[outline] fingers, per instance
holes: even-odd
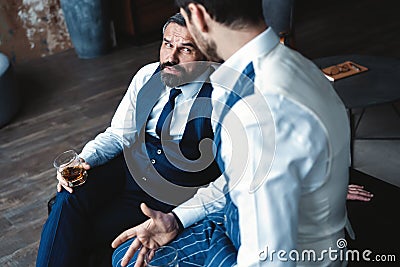
[[[130,246],[124,256],[121,262],[121,266],[126,266],[133,257],[136,252],[140,249],[141,245],[140,241],[136,239],[135,239]],[[146,248],[142,247],[141,250],[146,250]],[[139,266],[141,266],[140,264]],[[138,260],[137,261],[138,263]]]
[[[89,170],[91,167],[88,163],[84,162],[80,164],[82,165],[82,166],[85,170]]]
[[[70,193],[73,193],[73,189],[70,187],[62,185],[63,188]]]
[[[137,258],[136,262],[134,266],[135,267],[140,267],[145,266],[145,256],[149,250],[148,248],[144,247],[142,247],[139,252]]]
[[[373,195],[372,193],[362,188],[365,188],[362,186],[353,185],[349,185],[348,190],[349,193],[361,195],[368,197],[372,197]]]
[[[348,187],[349,191],[351,189],[363,189],[364,187],[364,186],[352,184],[348,185]]]
[[[351,184],[351,185],[348,186],[348,190],[347,199],[350,200],[369,201],[370,201],[373,196],[373,194],[366,190],[364,190],[364,186],[356,185]]]
[[[150,218],[155,219],[157,216],[158,212],[148,207],[145,203],[141,203],[140,207],[144,215],[145,215]]]
[[[114,240],[111,245],[113,249],[114,248],[115,248],[129,239],[136,236],[136,230],[135,228],[131,228],[123,232],[116,238]]]
[[[68,185],[67,180],[66,182],[64,178],[63,178],[59,172],[57,172],[57,178],[58,182],[57,189],[58,192],[61,192],[62,188],[63,188],[70,193],[74,192],[72,191],[74,190],[70,187]]]
[[[63,186],[68,186],[68,184],[65,180],[60,173],[61,172],[57,172],[57,179],[60,185]]]
[[[349,196],[350,195],[359,196],[370,198],[374,197],[372,196],[374,195],[366,191],[348,191]]]
[[[347,197],[348,200],[355,200],[362,201],[366,201],[366,202],[371,200],[372,197],[368,197],[356,194],[348,194]]]
[[[62,191],[62,187],[63,188],[70,193],[74,192],[73,191],[73,189],[67,186],[65,186],[59,182],[58,181],[57,188],[57,192],[61,192]]]
[[[371,197],[369,198],[373,197],[373,194],[365,190],[359,190],[355,191],[351,190],[352,191],[348,191],[351,192],[352,194],[361,195],[359,196]]]

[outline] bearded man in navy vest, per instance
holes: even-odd
[[[213,69],[209,63],[201,62],[206,59],[195,44],[187,29],[183,18],[179,13],[168,19],[163,29],[163,39],[160,51],[160,62],[149,64],[141,68],[134,77],[113,118],[110,126],[85,145],[79,156],[89,173],[87,182],[81,186],[71,188],[65,180],[58,174],[57,196],[48,218],[43,228],[37,259],[37,266],[87,266],[89,252],[105,246],[110,247],[111,241],[123,230],[141,223],[147,219],[140,209],[140,203],[144,202],[153,209],[169,213],[174,207],[190,198],[200,187],[208,184],[220,175],[220,171],[212,153],[213,132],[211,126],[211,84],[206,82]],[[116,177],[112,174],[95,176],[90,170],[110,161],[123,153],[126,161],[126,177]]]

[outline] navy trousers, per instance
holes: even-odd
[[[230,238],[227,236],[224,224],[224,212],[212,214],[202,221],[184,230],[175,240],[168,244],[168,245],[176,248],[178,252],[179,267],[192,266],[229,267],[236,265],[237,251]],[[114,267],[121,267],[120,263],[127,250],[134,239],[130,239],[118,247],[114,252],[112,258],[112,263]],[[129,263],[128,266],[133,266],[136,259],[136,255]]]
[[[43,228],[39,248],[36,265],[37,267],[48,266],[67,267],[88,266],[89,256],[93,251],[100,251],[109,248],[109,256],[112,256],[111,243],[121,232],[146,220],[140,209],[140,203],[144,202],[153,208],[166,212],[172,208],[156,201],[143,192],[138,190],[132,178],[127,178],[124,172],[123,160],[121,157],[102,166],[90,170],[87,182],[82,186],[74,188],[74,192],[71,194],[64,190],[57,194],[55,203]]]

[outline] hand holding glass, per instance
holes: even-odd
[[[83,166],[81,161],[77,153],[73,150],[68,150],[58,155],[54,161],[54,166],[61,175],[68,183],[68,187],[73,187],[81,185],[86,182],[87,177],[87,173]]]

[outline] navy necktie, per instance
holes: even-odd
[[[254,82],[255,74],[253,64],[251,61],[242,72],[242,74],[239,78],[234,87],[232,91],[228,97],[224,108],[221,114],[219,119],[219,123],[216,128],[215,139],[215,143],[217,148],[216,155],[216,161],[221,171],[224,172],[224,162],[223,162],[220,154],[221,142],[221,124],[224,118],[228,112],[238,100],[245,96],[252,94],[254,90]]]
[[[166,124],[166,129],[168,129],[168,137],[169,135],[169,131],[172,115],[173,110],[175,105],[175,98],[183,92],[179,89],[172,88],[174,89],[171,89],[168,102],[165,105],[161,113],[157,123],[156,126],[156,131],[157,135],[161,138],[161,134],[164,124]]]

